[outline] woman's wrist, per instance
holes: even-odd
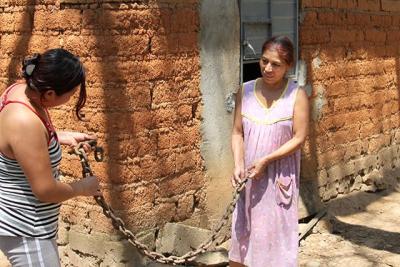
[[[266,166],[271,162],[271,158],[268,156],[270,155],[264,157],[264,159],[263,157],[261,161],[264,166]]]
[[[234,168],[239,169],[237,168],[244,169],[244,163],[242,162],[240,163],[236,163],[234,164]]]
[[[80,181],[77,181],[70,183],[70,185],[72,189],[73,193],[73,197],[80,196],[82,195],[82,188],[81,183],[78,182]]]

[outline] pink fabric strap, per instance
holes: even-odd
[[[53,126],[47,109],[45,107],[44,109],[48,118],[49,118],[50,122],[46,121],[40,114],[29,105],[27,103],[20,101],[12,100],[8,100],[8,95],[12,88],[13,89],[18,84],[16,83],[9,87],[6,91],[3,96],[3,99],[0,105],[0,112],[3,110],[6,105],[11,104],[19,104],[23,105],[29,109],[41,120],[45,127],[48,133],[49,137],[48,145],[53,137],[57,138],[56,133]]]

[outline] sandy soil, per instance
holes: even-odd
[[[300,266],[305,267],[316,267],[320,266],[335,267],[375,267],[400,266],[400,189],[390,191],[384,191],[377,193],[371,193],[359,192],[330,202],[328,209],[328,215],[323,218],[300,245]]]

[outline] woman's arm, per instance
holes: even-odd
[[[237,93],[236,92],[235,109],[233,127],[231,138],[232,149],[233,153],[234,161],[234,171],[233,175],[231,179],[232,185],[235,186],[239,181],[245,177],[244,162],[244,156],[243,135],[243,131],[241,111],[242,101],[242,89],[239,89]]]
[[[16,160],[17,160],[24,172],[31,186],[33,194],[42,202],[58,203],[76,196],[85,195],[98,195],[99,184],[96,177],[90,177],[68,184],[55,180],[52,174],[51,165],[48,150],[48,145],[46,135],[46,131],[40,120],[32,116],[29,112],[20,111],[22,112],[10,114],[2,127],[7,127],[7,137],[8,143]]]
[[[259,178],[269,163],[287,156],[291,154],[300,148],[304,142],[308,134],[309,114],[309,104],[308,97],[305,91],[301,89],[297,89],[299,90],[297,94],[294,108],[293,123],[293,137],[287,142],[270,154],[260,159],[256,162],[252,164],[248,171],[250,172],[249,178]]]
[[[76,132],[70,131],[57,131],[57,134],[60,144],[69,146],[73,147],[77,145],[80,141],[81,142],[89,140],[96,140],[97,138],[95,135],[83,133]]]

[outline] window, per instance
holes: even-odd
[[[261,76],[260,71],[258,66],[258,62],[261,55],[262,44],[269,38],[275,35],[287,35],[292,41],[295,48],[295,58],[297,58],[298,52],[298,22],[297,18],[298,14],[298,0],[240,0],[241,40],[241,82],[245,82]],[[294,77],[297,73],[297,66],[295,66],[289,74]]]

